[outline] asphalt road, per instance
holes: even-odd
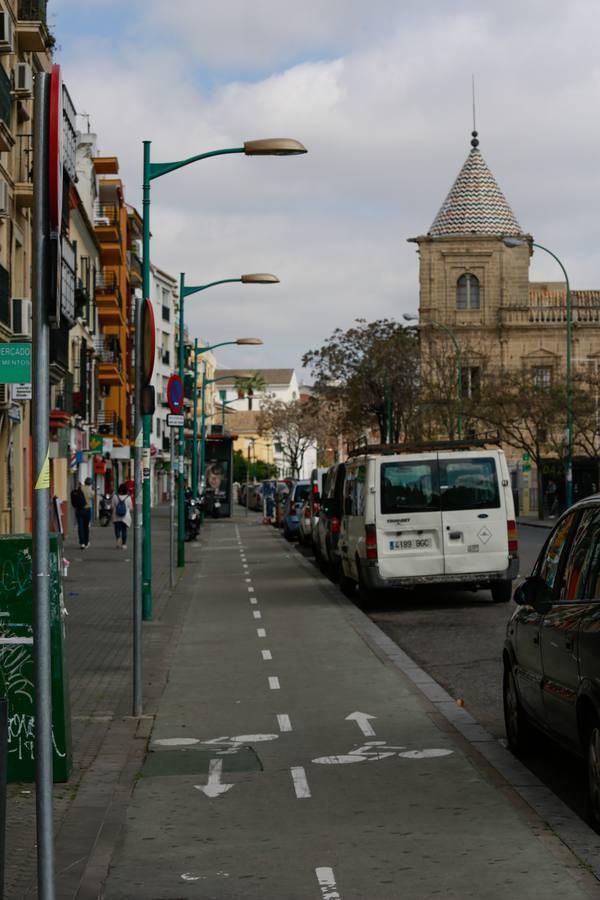
[[[502,651],[507,621],[515,607],[512,601],[508,604],[492,604],[489,591],[468,592],[429,587],[409,592],[384,594],[368,612],[372,620],[457,700],[462,699],[465,707],[486,729],[500,740],[505,738],[502,697]],[[540,755],[523,761],[549,788],[587,822],[586,793],[581,764],[568,754],[544,741]],[[539,527],[520,526],[519,533],[522,578],[529,574],[548,531]]]

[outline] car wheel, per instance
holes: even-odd
[[[591,822],[595,830],[600,833],[600,725],[595,718],[589,731],[587,749],[587,771],[588,799]]]
[[[339,587],[344,595],[349,599],[353,600],[356,592],[356,583],[353,579],[346,575],[342,565],[340,571]]]
[[[516,686],[514,675],[510,667],[505,665],[503,683],[503,697],[504,717],[508,746],[515,755],[520,756],[532,748],[532,726],[522,708]]]
[[[509,602],[512,597],[512,580],[502,580],[493,583],[491,586],[492,599],[494,603],[502,603]]]
[[[359,575],[359,586],[358,584],[359,592],[359,606],[366,611],[372,607],[377,595],[376,591],[366,585],[362,573],[359,562],[357,560],[357,564]]]

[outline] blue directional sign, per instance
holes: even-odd
[[[168,405],[172,413],[177,414],[181,413],[183,408],[184,394],[183,384],[181,379],[176,373],[170,376],[167,386],[167,399]]]

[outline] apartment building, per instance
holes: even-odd
[[[153,419],[153,434],[151,442],[151,491],[152,503],[155,504],[167,499],[170,464],[171,442],[173,435],[176,441],[178,432],[167,427],[167,416],[169,412],[167,404],[167,386],[170,376],[178,370],[178,360],[176,338],[176,324],[178,312],[178,284],[175,278],[155,266],[151,266],[151,299],[154,309],[156,333],[156,354],[152,383],[155,389],[155,413]]]

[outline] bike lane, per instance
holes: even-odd
[[[238,522],[212,524],[203,534],[202,565],[196,575],[197,595],[190,608],[152,734],[149,753],[130,803],[126,825],[104,894],[105,898],[271,898],[345,900],[446,897],[560,896],[566,900],[592,896],[582,870],[538,820],[532,821],[507,788],[473,763],[462,741],[398,669],[368,643],[317,574],[298,563],[295,552],[269,528]]]

